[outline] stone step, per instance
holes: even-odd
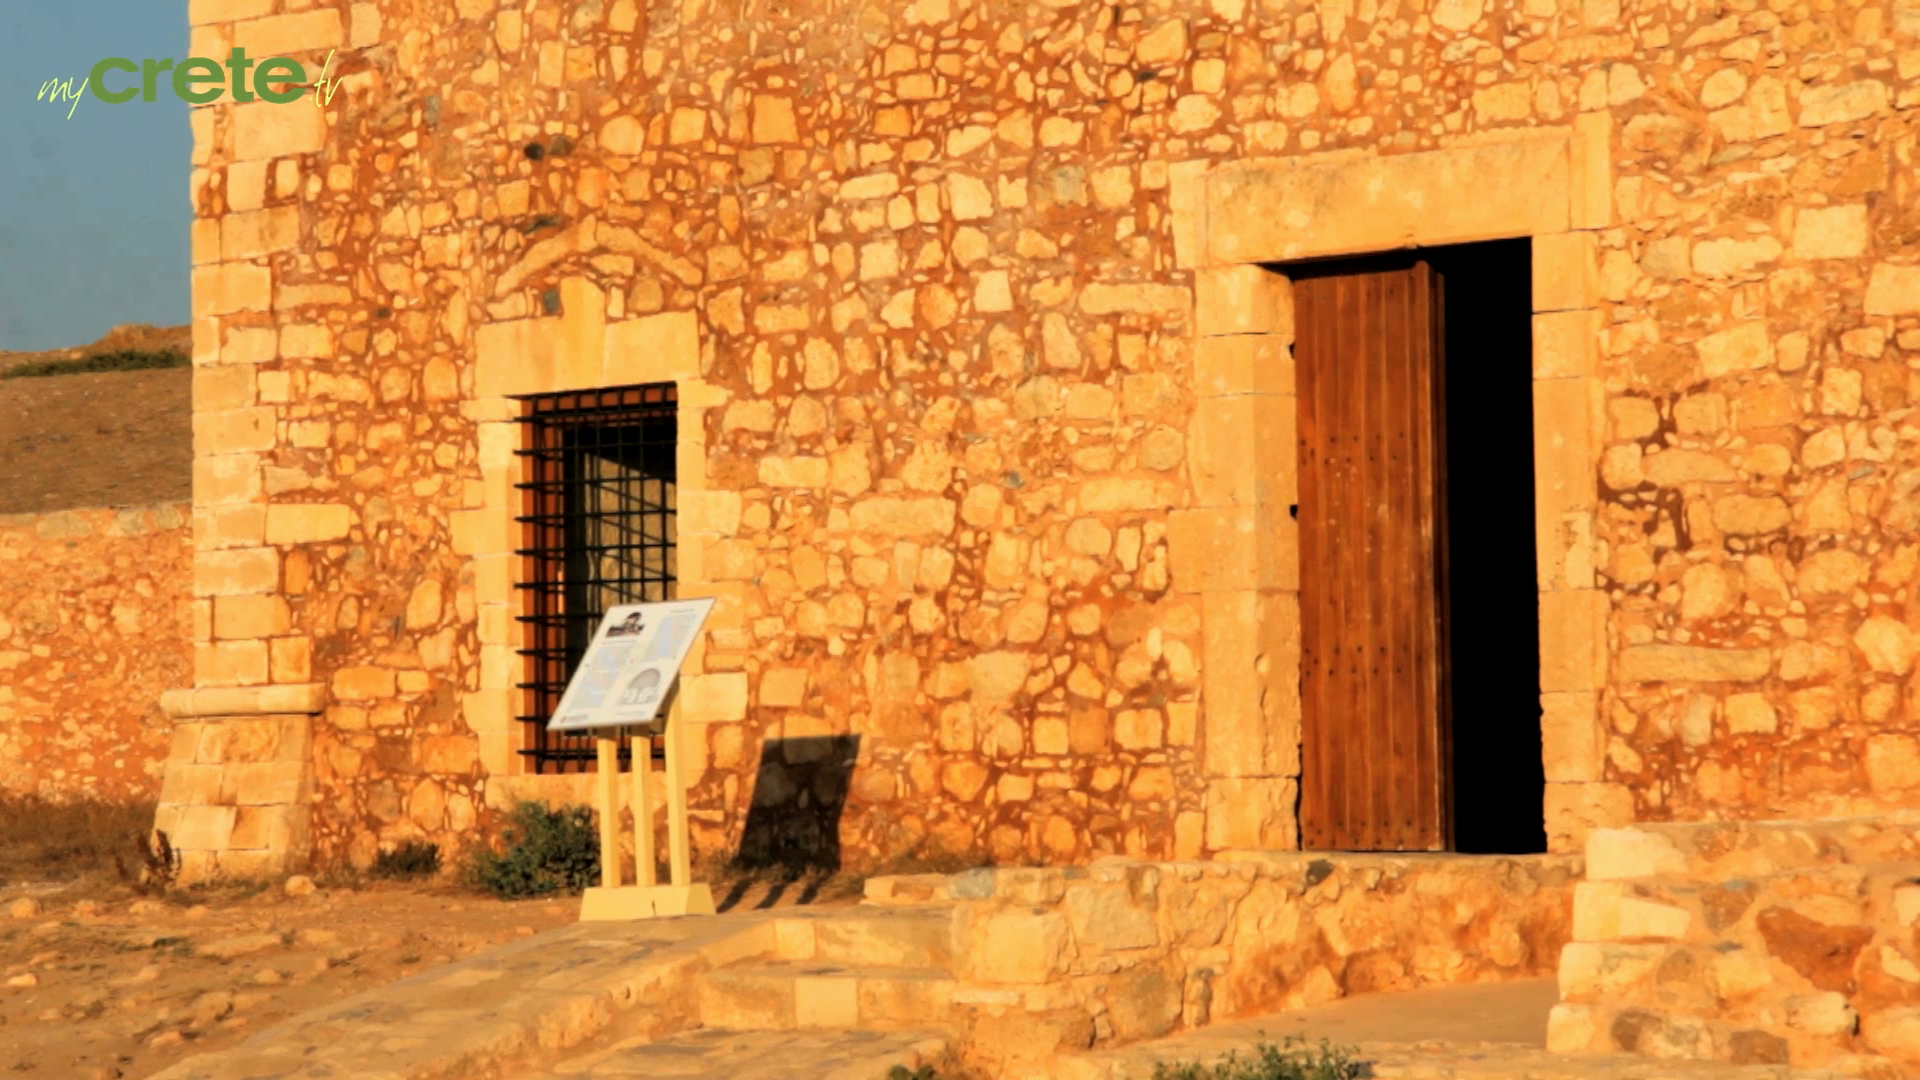
[[[1586,876],[1589,881],[1671,878],[1703,880],[1752,879],[1810,866],[1920,862],[1920,812],[1904,811],[1879,817],[1824,820],[1685,823],[1642,823],[1623,828],[1595,830],[1588,838],[1586,853]]]
[[[1708,1019],[1786,1037],[1851,1031],[1854,1016],[1893,1009],[1912,998],[1920,973],[1904,953],[1868,942],[1864,948],[1849,948],[1860,939],[1806,935],[1782,940],[1775,955],[1759,948],[1721,947],[1679,943],[1572,943],[1564,949],[1557,980],[1561,1004],[1613,1007]]]
[[[1773,1004],[1770,1015],[1737,1019],[1721,1014],[1700,1015],[1684,1011],[1617,1003],[1561,1003],[1549,1018],[1548,1050],[1569,1054],[1625,1054],[1662,1061],[1684,1060],[1739,1065],[1770,1065],[1809,1069],[1834,1069],[1845,1075],[1867,1075],[1897,1067],[1893,1058],[1874,1055],[1871,1041],[1855,1034],[1856,1018],[1838,993],[1802,997]],[[1915,1062],[1902,1062],[1909,1070]]]
[[[914,906],[946,903],[952,899],[949,888],[950,876],[943,874],[916,874],[871,877],[864,882],[864,904],[876,906]]]
[[[904,967],[950,969],[953,963],[953,912],[949,906],[924,905],[909,907],[862,907],[843,909],[824,915],[805,914],[776,921],[777,958],[786,962],[815,961],[850,967]]]
[[[1572,941],[1636,941],[1669,940],[1714,943],[1732,942],[1759,947],[1790,933],[1798,918],[1834,926],[1871,928],[1875,933],[1905,935],[1920,919],[1920,862],[1809,865],[1750,878],[1695,880],[1648,878],[1580,882],[1574,888]]]
[[[706,973],[701,977],[700,1012],[706,1027],[733,1030],[789,1030],[799,1028],[891,1030],[940,1027],[947,1020],[956,981],[949,972],[932,968],[904,967],[850,967],[815,961],[740,965]]]
[[[895,1065],[911,1071],[938,1062],[947,1049],[947,1036],[925,1031],[874,1032],[858,1031],[748,1031],[698,1030],[656,1040],[633,1039],[520,1076],[514,1080],[588,1080],[673,1077],[679,1080],[882,1080]]]
[[[1361,1043],[1356,1058],[1369,1064],[1367,1075],[1378,1080],[1896,1080],[1903,1075],[1890,1062],[1863,1057],[1808,1070],[1781,1065],[1747,1065],[1677,1060],[1655,1061],[1616,1053],[1572,1055],[1509,1043]],[[1021,1066],[1003,1076],[1001,1080],[1156,1080],[1156,1064],[1215,1063],[1227,1052],[1236,1053],[1243,1062],[1253,1057],[1253,1040],[1243,1037],[1224,1039],[1207,1029],[1169,1039]]]

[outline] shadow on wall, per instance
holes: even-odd
[[[810,883],[798,902],[810,903],[822,880],[841,869],[839,829],[860,744],[860,735],[775,738],[764,743],[752,800],[732,870],[788,885],[806,878]],[[722,911],[739,903],[740,895],[730,895],[719,904]],[[784,888],[768,898],[761,906],[769,906]],[[746,887],[744,882],[732,891],[742,895]]]

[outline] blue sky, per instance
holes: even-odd
[[[185,58],[188,43],[187,0],[0,0],[0,349],[34,350],[89,343],[118,323],[185,324],[189,318],[191,136],[185,103],[165,93],[152,103],[107,104],[91,97],[55,105],[34,100],[41,83],[52,77],[82,79],[101,58]]]

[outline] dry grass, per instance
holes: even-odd
[[[24,883],[77,884],[121,880],[116,860],[134,869],[142,865],[141,846],[151,833],[155,809],[154,803],[87,800],[57,802],[34,796],[0,795],[0,886]]]

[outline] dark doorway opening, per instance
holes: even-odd
[[[1444,399],[1447,484],[1445,557],[1449,620],[1454,850],[1469,854],[1529,854],[1546,852],[1540,688],[1533,417],[1531,241],[1522,239],[1431,249],[1426,253],[1442,280],[1444,303]]]
[[[1301,814],[1304,847],[1322,850],[1449,850],[1465,854],[1527,854],[1545,851],[1533,450],[1531,242],[1519,239],[1289,267],[1294,283],[1299,416],[1303,715]]]

